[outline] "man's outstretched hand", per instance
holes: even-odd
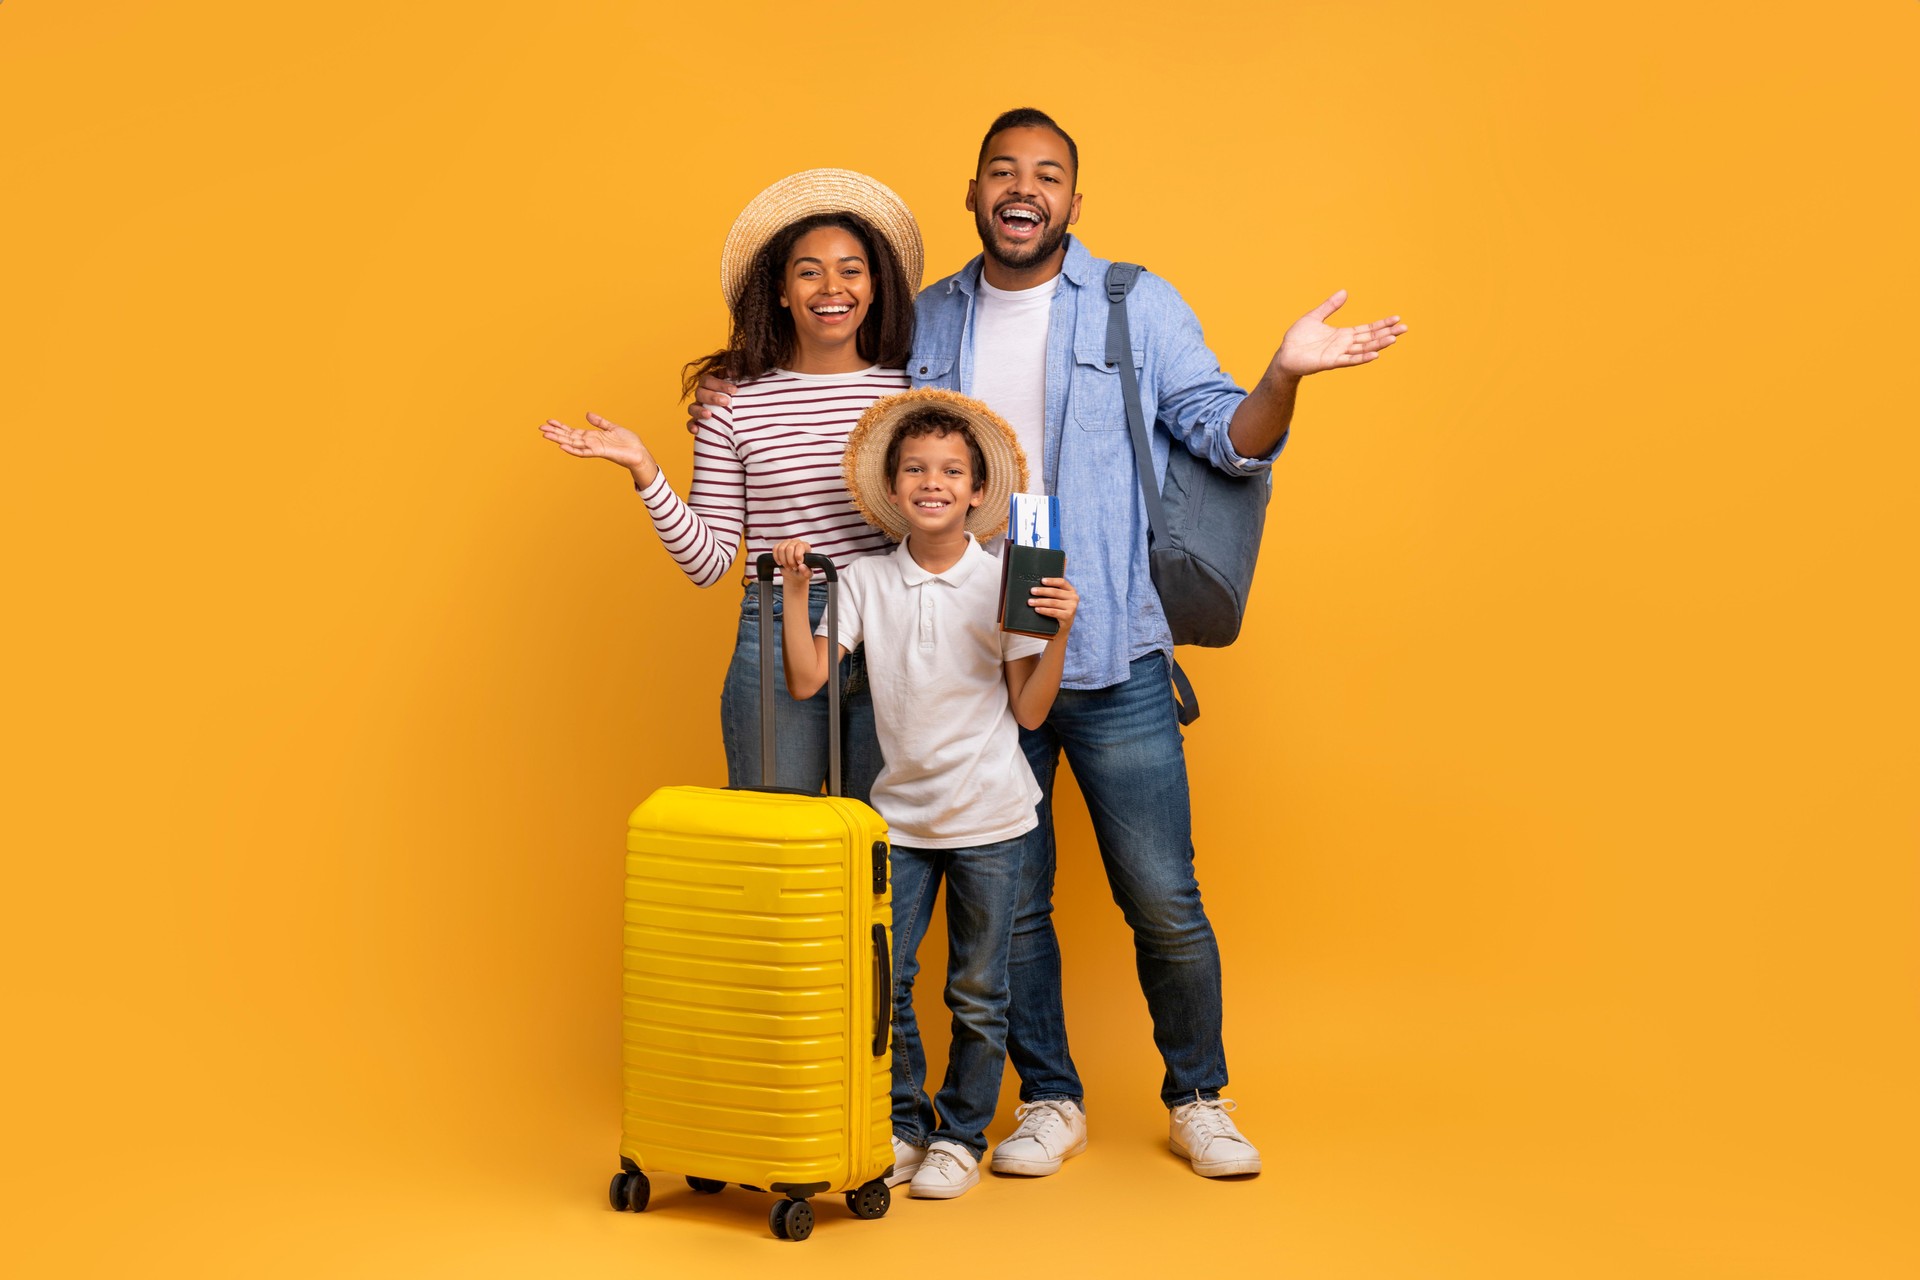
[[[1333,327],[1326,322],[1347,301],[1347,290],[1341,289],[1293,324],[1287,331],[1272,362],[1276,372],[1297,378],[1326,370],[1371,362],[1409,329],[1398,315],[1352,327]]]

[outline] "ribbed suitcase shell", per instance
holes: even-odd
[[[882,954],[891,930],[890,883],[874,884],[886,867],[886,824],[870,807],[846,798],[673,786],[656,791],[631,814],[627,847],[623,994],[623,1155],[648,1173],[659,1171],[801,1195],[847,1191],[882,1176],[891,1167],[889,965],[876,957],[874,927],[880,925]]]

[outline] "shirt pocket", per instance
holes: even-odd
[[[1128,427],[1121,379],[1117,367],[1107,363],[1103,334],[1099,345],[1081,345],[1076,348],[1070,388],[1071,416],[1081,430],[1100,432],[1126,431]],[[1144,350],[1137,347],[1132,350],[1136,379],[1141,386],[1144,416],[1147,410],[1144,401]],[[1151,423],[1150,415],[1143,420]]]
[[[906,371],[915,388],[930,385],[954,389],[952,379],[955,357],[950,353],[917,353],[909,358]]]

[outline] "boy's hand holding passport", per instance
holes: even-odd
[[[1011,497],[1007,544],[1004,551],[1000,619],[1002,631],[1050,639],[1060,631],[1063,619],[1070,628],[1074,610],[1071,589],[1065,584],[1059,501],[1055,495],[1015,493]]]

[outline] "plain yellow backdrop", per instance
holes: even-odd
[[[0,7],[0,405],[6,443],[5,1216],[14,1275],[367,1276],[1052,1273],[1419,1277],[1912,1277],[1919,1107],[1914,378],[1920,10],[1915,4],[1057,4],[1046,6],[245,3],[9,0]],[[1225,952],[1232,1093],[1267,1162],[1257,1181],[1207,1184],[1165,1153],[1158,1076],[1129,946],[1075,804],[1066,804],[1060,903],[1074,1044],[1088,1082],[1094,1146],[1056,1179],[990,1182],[955,1204],[907,1202],[875,1225],[830,1210],[804,1246],[772,1241],[758,1196],[659,1190],[644,1217],[605,1209],[618,1128],[619,855],[625,811],[656,785],[720,778],[716,704],[735,601],[684,583],[616,469],[560,456],[534,426],[594,409],[643,432],[681,483],[691,456],[675,394],[680,363],[720,342],[717,251],[734,212],[774,177],[819,164],[873,172],[916,208],[937,277],[976,251],[962,198],[981,130],[998,110],[1036,104],[1078,135],[1088,246],[1148,264],[1184,291],[1228,370],[1255,378],[1290,319],[1345,286],[1352,320],[1403,313],[1413,333],[1376,366],[1312,379],[1281,467],[1245,640],[1187,658],[1207,708],[1188,736],[1202,882]]]

